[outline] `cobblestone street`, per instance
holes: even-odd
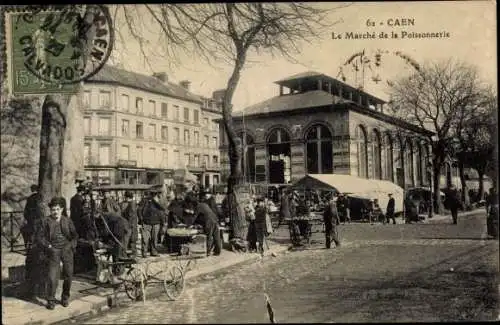
[[[317,243],[307,250],[291,252],[205,278],[190,282],[182,297],[177,301],[167,301],[164,297],[111,311],[92,320],[87,323],[211,323],[268,322],[264,293],[269,294],[277,322],[352,322],[375,321],[438,321],[495,319],[498,315],[497,305],[498,299],[498,241],[481,240],[485,215],[480,214],[462,219],[454,228],[446,224],[406,225],[348,225],[343,229],[345,244],[341,249],[323,250],[322,233],[315,234],[314,238]],[[353,231],[348,228],[358,226],[355,233],[359,240],[349,239]]]

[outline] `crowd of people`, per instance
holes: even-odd
[[[37,292],[47,295],[47,308],[53,310],[57,301],[54,297],[60,270],[59,263],[63,264],[62,274],[64,281],[61,302],[62,306],[68,306],[72,279],[75,268],[86,270],[94,269],[96,265],[94,253],[102,248],[109,251],[114,261],[147,256],[158,256],[161,251],[159,245],[166,247],[168,253],[171,242],[167,229],[172,228],[181,228],[196,229],[206,236],[207,255],[220,255],[222,250],[222,242],[220,226],[227,224],[229,220],[225,207],[219,207],[211,191],[196,187],[174,191],[162,188],[148,190],[137,202],[133,192],[125,191],[121,203],[108,191],[100,191],[93,188],[91,184],[82,184],[77,187],[77,193],[71,198],[68,213],[66,198],[56,197],[49,202],[50,216],[44,216],[41,211],[40,195],[35,185],[32,188],[33,194],[28,198],[24,212],[25,224],[22,230],[27,250],[26,269],[26,298],[34,300]],[[267,200],[263,197],[254,197],[249,205],[245,207],[245,216],[248,222],[247,240],[250,251],[263,253],[265,245],[265,237],[272,231]],[[119,263],[113,267],[112,282],[118,282],[125,269]]]
[[[160,246],[167,247],[167,252],[172,253],[171,241],[167,229],[172,228],[194,228],[206,236],[207,255],[220,255],[222,250],[221,226],[229,225],[231,212],[226,198],[219,207],[211,191],[196,187],[173,191],[162,187],[146,191],[138,201],[130,191],[125,191],[122,202],[118,202],[109,191],[98,191],[89,184],[80,184],[70,202],[68,215],[66,198],[56,196],[49,202],[50,216],[44,216],[41,211],[40,195],[36,186],[32,186],[32,195],[28,198],[24,212],[25,222],[22,231],[27,251],[26,266],[26,296],[32,300],[38,291],[47,294],[47,309],[55,309],[55,298],[61,263],[64,282],[61,300],[62,306],[68,306],[72,279],[75,267],[90,269],[96,265],[94,253],[106,247],[115,261],[125,258],[159,256]],[[301,245],[301,238],[309,238],[312,224],[303,216],[309,216],[314,211],[321,211],[325,234],[325,246],[330,249],[332,240],[337,248],[341,243],[337,230],[339,224],[351,221],[351,199],[343,193],[330,192],[325,195],[302,196],[296,191],[286,188],[279,197],[279,223],[288,223],[292,245]],[[252,195],[242,208],[248,227],[245,240],[249,251],[263,253],[266,246],[266,237],[272,234],[271,213],[275,208],[274,203],[265,196]],[[389,194],[385,215],[381,209],[377,199],[369,200],[362,204],[361,213],[370,220],[395,224],[395,199]],[[457,211],[460,205],[458,192],[453,189],[447,193],[447,204],[452,213],[453,222],[457,224]],[[418,207],[410,196],[404,202],[407,221],[418,221]],[[113,269],[113,282],[118,281],[124,270],[123,266],[117,264]],[[487,208],[498,207],[498,203],[487,201]]]

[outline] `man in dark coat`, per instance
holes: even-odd
[[[96,214],[97,219],[96,222],[98,226],[101,240],[105,243],[112,247],[111,249],[113,260],[116,261],[127,257],[126,253],[127,245],[131,236],[131,231],[129,223],[125,218],[115,213],[109,212],[104,212],[101,214]],[[116,277],[124,272],[124,265],[116,265],[113,269],[113,273]],[[112,281],[118,282],[115,277]]]
[[[74,224],[78,234],[80,238],[86,237],[85,236],[84,230],[83,211],[84,200],[83,196],[85,191],[85,187],[80,184],[77,188],[77,192],[70,200],[70,217]]]
[[[389,198],[386,210],[386,216],[385,220],[388,225],[390,223],[390,219],[392,219],[394,225],[395,223],[396,225],[395,216],[395,201],[392,195],[392,193],[390,193],[388,194]]]
[[[446,200],[452,216],[453,224],[457,224],[458,210],[461,206],[461,204],[460,197],[458,192],[454,186],[451,186],[447,192],[447,196]]]
[[[325,233],[326,247],[327,249],[331,248],[331,241],[334,240],[336,247],[340,247],[340,241],[338,237],[337,225],[341,224],[340,223],[336,202],[336,198],[333,194],[329,201],[327,206],[326,206],[323,214],[325,226]]]
[[[405,209],[406,219],[407,223],[418,222],[418,208],[413,196],[410,195],[406,197],[405,202]]]
[[[212,194],[208,189],[204,189],[202,199],[201,201],[207,204],[213,211],[215,213],[217,217],[219,222],[223,222],[224,220],[224,215],[221,209],[217,204],[215,199]]]
[[[126,243],[126,247],[132,250],[132,256],[135,257],[137,252],[136,244],[138,239],[138,224],[137,205],[134,199],[132,192],[126,191],[124,195],[125,199],[124,206],[122,210],[122,217],[127,220],[130,227],[130,239],[128,243]]]
[[[218,224],[218,219],[213,211],[206,203],[198,202],[192,194],[188,194],[185,199],[187,207],[191,207],[194,215],[195,219],[194,223],[203,226],[204,232],[207,237],[207,254],[208,256],[213,249],[213,255],[220,255],[222,248],[222,244],[220,236],[220,232]]]
[[[42,214],[39,203],[41,198],[38,189],[38,185],[32,185],[30,189],[31,189],[32,194],[27,198],[26,203],[24,210],[24,224],[22,227],[22,233],[26,249],[28,250],[33,240],[34,231],[35,223],[42,218]]]
[[[36,234],[35,240],[38,246],[42,248],[48,260],[48,271],[47,278],[48,288],[47,309],[54,310],[56,301],[55,296],[59,279],[60,265],[61,261],[63,265],[62,271],[64,280],[61,301],[62,306],[67,307],[69,303],[73,272],[74,252],[76,248],[78,236],[74,225],[70,218],[63,215],[63,211],[67,202],[61,197],[55,197],[50,201],[49,206],[51,210],[51,215],[42,219],[39,230]]]
[[[348,198],[342,193],[340,193],[337,200],[337,207],[340,219],[342,220],[345,225],[346,221],[349,223],[351,222],[349,213],[348,212],[349,205]]]
[[[142,236],[143,240],[142,249],[142,256],[145,257],[148,250],[152,256],[158,256],[157,240],[161,225],[166,223],[166,217],[167,209],[160,202],[160,195],[161,191],[156,190],[151,192],[151,198],[145,202],[141,212],[139,222],[142,226]]]

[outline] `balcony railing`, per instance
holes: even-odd
[[[23,215],[23,211],[14,211],[10,212],[1,212],[1,227],[2,248],[7,245],[12,253],[13,252],[20,249],[23,250],[25,245],[21,231],[24,219]]]

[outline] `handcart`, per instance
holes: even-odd
[[[98,272],[102,275],[100,280],[104,283],[108,282],[113,284],[113,298],[112,305],[116,305],[118,293],[123,290],[131,300],[141,300],[146,301],[147,293],[147,287],[153,285],[161,285],[165,293],[171,300],[175,300],[181,296],[184,289],[185,273],[193,267],[192,262],[188,256],[181,260],[177,260],[169,256],[141,259],[125,258],[113,261],[108,250],[104,249],[100,249],[95,252],[99,259],[98,264]],[[124,274],[117,278],[119,282],[113,282],[112,271],[113,267],[123,265],[125,269]]]
[[[309,245],[313,232],[319,232],[319,230],[313,231],[313,226],[323,225],[322,216],[317,213],[311,212],[306,215],[301,215],[284,221],[288,222],[291,242],[295,246],[299,246],[305,243]]]

